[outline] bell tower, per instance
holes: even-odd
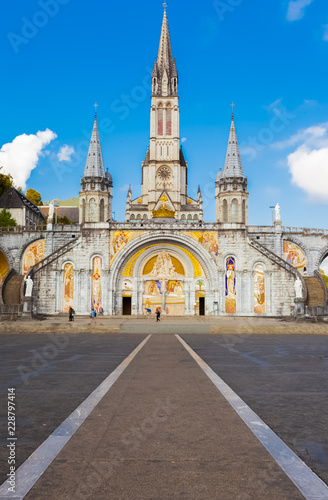
[[[171,43],[166,10],[165,4],[158,52],[152,73],[152,89],[150,119],[150,146],[147,150],[144,162],[142,164],[142,177],[141,196],[131,201],[131,191],[129,190],[127,202],[126,220],[143,220],[152,218],[152,212],[159,209],[162,204],[159,199],[164,195],[168,199],[166,205],[169,210],[174,211],[176,219],[199,220],[203,219],[201,196],[195,201],[187,195],[187,163],[180,145],[179,128],[179,104],[178,87],[179,79],[175,60],[172,55]]]

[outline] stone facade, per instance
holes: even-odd
[[[64,313],[72,306],[77,314],[88,314],[92,308],[103,309],[105,315],[146,314],[160,308],[164,315],[191,315],[288,316],[304,311],[309,292],[307,277],[311,277],[313,286],[324,286],[316,274],[322,261],[328,254],[328,230],[285,228],[279,219],[270,227],[248,226],[248,202],[247,179],[244,174],[233,116],[224,168],[216,177],[216,222],[207,224],[203,220],[202,199],[200,189],[196,201],[187,195],[187,165],[180,147],[179,119],[178,75],[173,58],[165,11],[159,49],[152,76],[150,147],[142,164],[141,196],[133,200],[130,188],[126,203],[126,222],[119,223],[112,221],[112,176],[104,168],[96,116],[80,192],[80,224],[75,226],[61,226],[49,224],[47,230],[20,227],[0,231],[0,274],[5,287],[9,276],[30,273],[33,279],[33,308],[36,313],[52,315]],[[296,298],[295,282],[299,279],[302,284],[301,297]],[[326,304],[319,304],[323,311]],[[327,303],[327,291],[323,297]]]

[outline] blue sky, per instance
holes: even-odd
[[[328,2],[324,0],[213,0],[194,3],[181,0],[169,3],[167,11],[173,51],[179,72],[180,134],[189,168],[189,195],[195,196],[200,183],[203,195],[205,221],[213,221],[215,216],[214,189],[215,176],[224,163],[231,118],[230,102],[235,101],[235,122],[249,188],[249,224],[271,225],[271,205],[280,204],[283,225],[328,228]],[[117,219],[124,220],[125,201],[128,184],[132,185],[133,197],[140,194],[141,166],[149,139],[149,119],[150,99],[149,76],[158,47],[163,11],[162,2],[105,2],[101,0],[18,0],[3,4],[0,52],[2,74],[0,100],[1,121],[0,128],[0,163],[13,172],[17,183],[40,191],[44,200],[59,197],[63,199],[78,195],[93,123],[93,104],[97,101],[104,162],[114,177],[114,210]]]

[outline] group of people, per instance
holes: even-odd
[[[93,307],[90,314],[91,322],[95,322],[97,314],[96,308],[95,310]],[[75,312],[73,308],[71,306],[69,309],[69,321],[74,321],[74,316]],[[103,315],[104,311],[102,307],[99,307],[99,315]]]

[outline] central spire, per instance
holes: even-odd
[[[166,8],[164,8],[162,27],[157,60],[158,67],[163,69],[163,66],[170,68],[173,66],[173,61],[171,45],[167,17],[166,12]]]
[[[155,60],[152,76],[152,81],[153,95],[177,95],[178,77],[175,60],[172,55],[172,51],[169,31],[166,10],[166,4],[163,4],[164,10],[160,40],[157,58]]]

